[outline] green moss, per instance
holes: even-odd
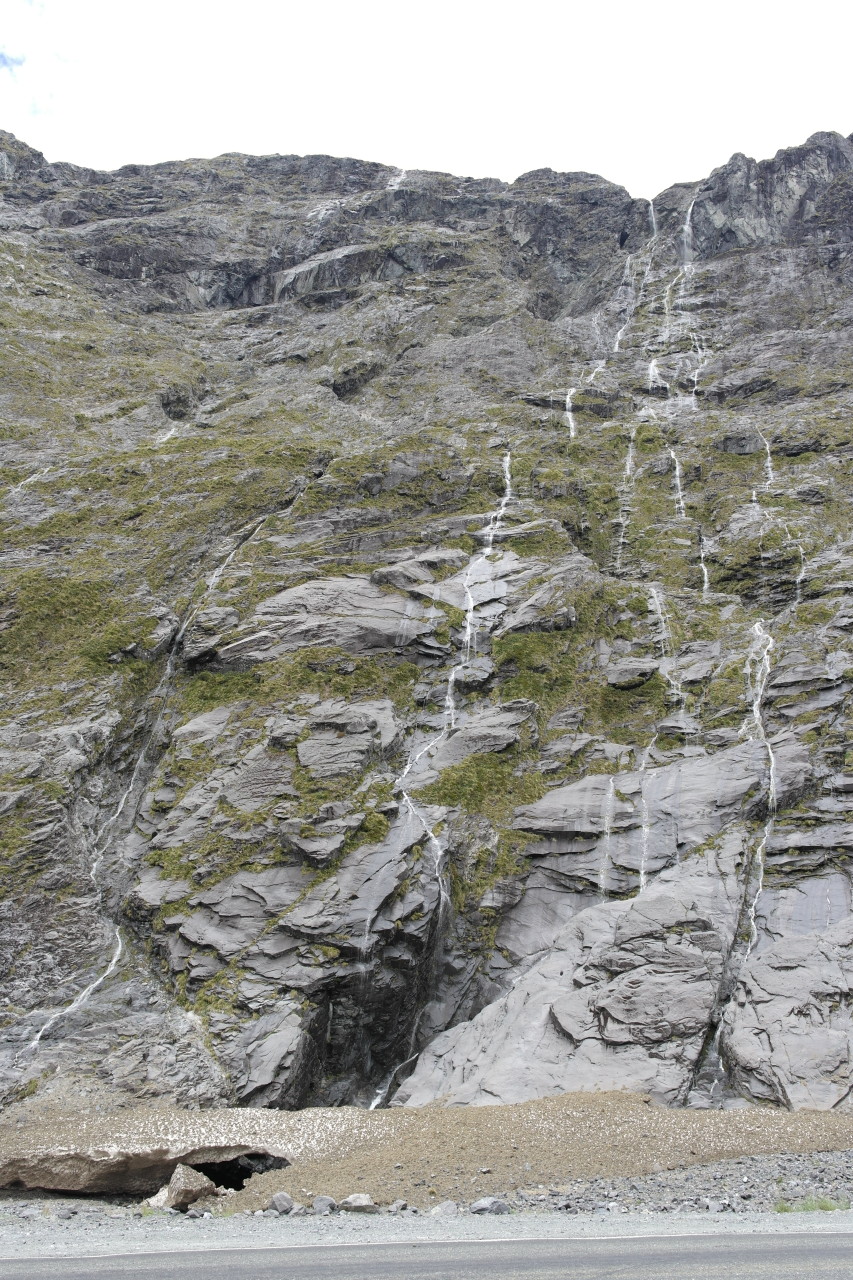
[[[473,755],[459,764],[445,769],[439,778],[419,792],[419,798],[427,803],[461,808],[467,812],[487,814],[493,823],[504,824],[509,823],[514,808],[519,805],[533,803],[544,794],[546,787],[542,774],[534,772],[517,773],[521,758],[515,753],[507,755],[489,753]]]
[[[851,1206],[850,1201],[846,1199],[836,1200],[829,1197],[811,1195],[793,1203],[782,1200],[777,1201],[774,1207],[777,1213],[817,1212],[848,1211]]]

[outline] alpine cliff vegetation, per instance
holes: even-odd
[[[825,132],[760,164],[739,154],[709,176],[642,201],[594,174],[532,171],[510,185],[321,156],[225,156],[100,173],[45,158],[0,132],[0,412],[2,512],[0,791],[0,1091],[6,1102],[30,1096],[70,1105],[84,1093],[117,1105],[161,1098],[184,1107],[515,1103],[571,1091],[624,1089],[693,1108],[768,1103],[793,1109],[850,1110],[853,1048],[853,535],[853,139]]]

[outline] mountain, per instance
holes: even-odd
[[[2,256],[2,633],[2,1088],[7,1099],[248,1105],[494,1103],[598,1087],[643,1091],[670,1105],[851,1108],[853,553],[853,140],[825,132],[760,164],[739,154],[703,181],[674,185],[649,204],[595,175],[537,170],[509,185],[320,156],[226,156],[103,173],[55,163],[0,133]]]

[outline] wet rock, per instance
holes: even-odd
[[[517,979],[511,991],[472,1019],[436,1037],[394,1098],[395,1104],[420,1105],[438,1097],[455,1104],[524,1100],[571,1088],[630,1088],[672,1103],[685,1094],[704,1043],[705,1030],[736,932],[740,906],[736,872],[743,853],[743,838],[728,833],[718,850],[700,854],[660,874],[645,894],[631,902],[615,901],[583,910],[559,933],[547,955]]]
[[[753,431],[744,430],[736,432],[730,432],[714,440],[714,447],[724,453],[746,456],[764,451],[765,445],[759,434]]]

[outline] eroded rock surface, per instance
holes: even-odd
[[[849,529],[853,401],[848,332],[853,316],[853,142],[824,132],[763,162],[737,155],[703,181],[675,184],[651,204],[594,175],[534,171],[507,185],[326,157],[224,157],[99,174],[45,158],[1,133],[0,233],[4,258],[3,538],[0,650],[6,693],[0,729],[2,1097],[45,1102],[173,1100],[185,1107],[497,1102],[581,1089],[630,1088],[672,1105],[849,1109],[853,823],[853,549]]]

